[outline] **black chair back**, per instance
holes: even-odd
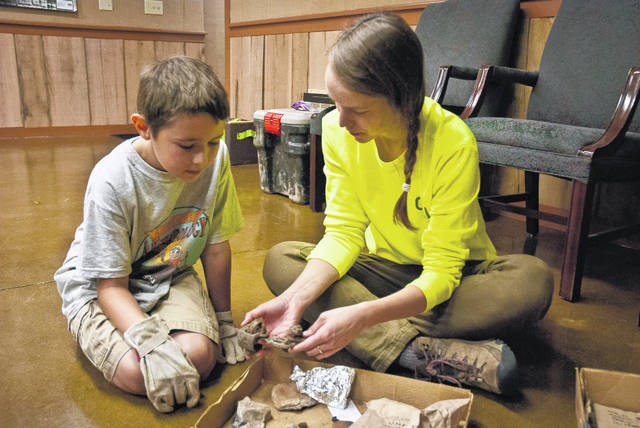
[[[520,0],[449,0],[444,2],[429,4],[425,7],[416,28],[416,32],[422,44],[425,63],[424,68],[426,92],[430,94],[436,82],[440,65],[452,65],[477,68],[486,64],[509,65],[516,25],[518,21],[520,6]],[[448,106],[464,107],[473,87],[473,81],[456,80],[449,83],[443,105]],[[496,91],[501,91],[505,88],[494,87],[480,111],[480,116],[498,116],[504,114],[505,97],[494,96]]]
[[[563,0],[546,43],[539,70],[540,75],[529,102],[527,115],[529,119],[595,128],[605,128],[611,118],[630,67],[640,65],[640,0]],[[640,115],[636,114],[628,131],[640,132]]]

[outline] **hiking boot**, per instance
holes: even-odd
[[[418,355],[418,359],[424,359],[424,364],[418,364],[416,377],[432,381],[452,383],[457,386],[466,385],[475,387],[499,394],[513,394],[517,388],[517,364],[514,354],[507,344],[499,340],[475,341],[468,341],[456,339],[444,339],[425,337],[418,337],[413,342],[412,346]]]

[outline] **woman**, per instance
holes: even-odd
[[[327,89],[337,108],[323,119],[323,138],[327,201],[324,236],[317,245],[291,241],[275,245],[266,256],[263,274],[267,285],[278,296],[247,313],[243,325],[261,316],[271,334],[280,334],[303,318],[312,324],[304,333],[305,340],[291,349],[319,359],[329,357],[344,348],[377,372],[398,366],[437,378],[478,387],[497,393],[513,393],[517,376],[515,357],[507,345],[495,338],[509,334],[541,319],[549,307],[553,286],[551,271],[540,259],[525,255],[498,256],[488,236],[477,199],[480,184],[477,147],[474,137],[463,121],[425,96],[421,45],[414,32],[400,17],[392,14],[375,14],[364,17],[343,32],[331,50],[325,76]]]

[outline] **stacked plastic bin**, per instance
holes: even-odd
[[[296,110],[292,108],[282,108],[284,109],[262,110],[255,111],[254,120],[256,134],[253,141],[257,151],[260,186],[264,192],[281,194],[287,196],[294,202],[300,204],[309,204],[309,156],[310,142],[309,137],[310,119],[313,112]]]

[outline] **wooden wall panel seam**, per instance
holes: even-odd
[[[13,35],[0,35],[0,51],[4,52],[5,57],[0,63],[0,92],[3,95],[4,101],[0,106],[0,122],[1,126],[22,126],[23,124],[21,109],[22,103],[22,96],[20,92],[19,76],[17,70],[17,61],[15,39]]]

